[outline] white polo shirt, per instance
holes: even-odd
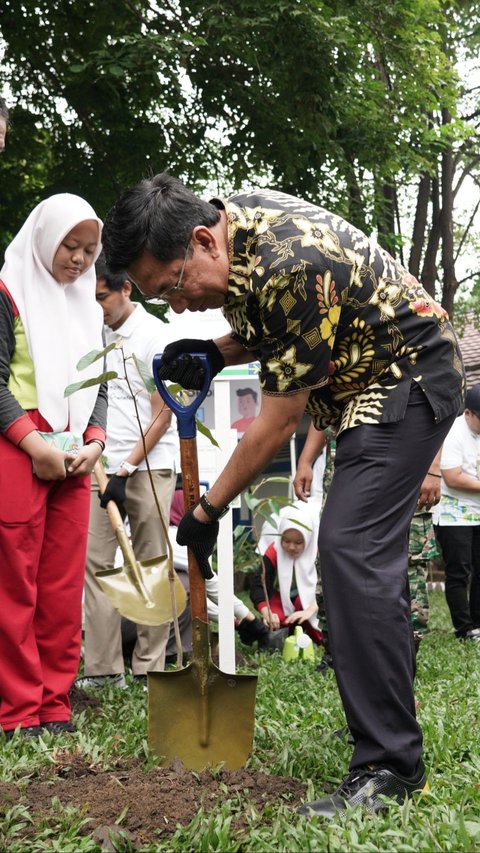
[[[456,419],[444,441],[441,458],[441,471],[461,467],[466,474],[479,479],[480,467],[480,436],[471,431],[463,414]],[[480,493],[450,488],[442,477],[442,496],[434,516],[434,523],[441,525],[480,525]]]
[[[140,432],[132,395],[124,378],[126,370],[132,390],[136,397],[142,427],[144,431],[151,420],[152,412],[150,396],[132,358],[124,364],[121,349],[114,349],[106,355],[106,369],[118,372],[118,378],[108,381],[108,403],[106,444],[104,455],[107,459],[107,473],[114,473],[128,456],[140,436]],[[115,331],[106,326],[106,341],[107,345],[123,337],[123,354],[128,357],[133,354],[145,364],[152,376],[152,363],[154,355],[163,351],[165,344],[163,337],[164,323],[146,311],[140,303],[134,303],[135,309],[120,328]],[[152,470],[168,469],[176,471],[178,466],[179,443],[176,428],[176,421],[173,417],[172,424],[148,454],[148,460]],[[138,466],[139,470],[146,470],[147,466],[144,459]]]

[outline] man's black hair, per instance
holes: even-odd
[[[213,205],[200,199],[179,180],[167,173],[161,173],[152,178],[143,180],[133,187],[125,191],[107,214],[103,230],[102,239],[107,265],[112,272],[127,270],[146,249],[159,261],[168,262],[184,256],[194,227],[201,225],[212,227],[218,223],[220,216],[219,210]]]
[[[122,291],[125,281],[128,277],[124,270],[113,274],[109,269],[105,257],[103,250],[95,263],[95,268],[96,278],[104,280],[108,289],[114,291]]]

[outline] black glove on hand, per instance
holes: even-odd
[[[208,355],[211,368],[212,378],[225,367],[225,361],[220,351],[212,340],[182,339],[166,346],[163,355],[162,364],[157,372],[159,379],[173,381],[190,390],[201,390],[204,384],[205,376],[205,369],[200,359],[189,354],[193,352]]]
[[[269,632],[266,626],[259,619],[249,620],[244,618],[240,623],[238,627],[238,631],[241,641],[246,645],[250,646],[257,640],[259,649],[266,648],[268,644]]]
[[[100,499],[100,504],[102,508],[106,508],[109,501],[114,501],[123,516],[125,513],[125,509],[124,505],[126,497],[126,489],[127,477],[121,477],[115,474],[110,477],[110,479],[103,494],[99,495]]]
[[[218,536],[219,526],[219,522],[202,522],[197,520],[193,514],[193,508],[182,517],[178,527],[176,540],[178,544],[189,546],[193,552],[195,556],[202,574],[205,579],[213,578],[213,572],[208,560],[211,555]]]

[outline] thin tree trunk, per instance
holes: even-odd
[[[442,203],[441,226],[442,252],[443,284],[442,305],[448,313],[450,318],[453,318],[454,310],[454,296],[458,286],[455,273],[453,230],[453,183],[454,169],[452,148],[450,144],[443,152],[442,157]],[[451,115],[445,107],[442,111],[442,119],[444,125],[451,122]]]
[[[395,235],[395,208],[396,192],[394,182],[385,182],[378,188],[377,197],[377,217],[378,243],[394,257],[396,256]]]
[[[345,153],[346,164],[345,175],[347,185],[349,214],[349,221],[360,230],[367,231],[367,225],[365,215],[365,211],[366,207],[355,171],[354,158],[351,154]]]
[[[426,174],[421,177],[418,188],[415,216],[412,238],[412,244],[409,261],[409,270],[415,277],[419,278],[420,274],[420,265],[424,247],[431,185],[431,180],[429,175]]]
[[[433,178],[431,185],[432,214],[429,234],[423,264],[421,276],[421,280],[424,287],[431,296],[435,299],[435,294],[437,278],[437,263],[436,263],[441,234],[440,227],[440,216],[439,183],[437,178]]]

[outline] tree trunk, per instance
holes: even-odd
[[[421,177],[418,188],[415,216],[412,238],[412,244],[409,261],[409,270],[415,277],[419,278],[420,274],[420,267],[424,246],[427,222],[431,183],[430,176],[425,174]]]
[[[443,152],[442,157],[442,210],[440,222],[441,226],[442,252],[443,284],[442,304],[452,320],[454,312],[454,296],[458,286],[455,273],[453,230],[453,186],[454,168],[452,148],[450,144]],[[451,115],[445,107],[442,111],[442,119],[444,125],[451,122]]]
[[[354,158],[346,152],[345,156],[346,160],[345,177],[347,185],[349,214],[348,212],[349,221],[356,227],[363,231],[367,232],[367,224],[365,216],[366,205],[359,185],[355,171]]]
[[[432,214],[429,235],[422,269],[421,280],[424,287],[431,296],[435,299],[435,294],[437,278],[437,265],[436,261],[440,239],[440,218],[439,183],[437,178],[433,178],[431,184]]]
[[[377,196],[377,218],[378,240],[380,246],[385,249],[394,257],[396,256],[395,233],[396,190],[394,181],[390,182],[384,182],[379,189]]]

